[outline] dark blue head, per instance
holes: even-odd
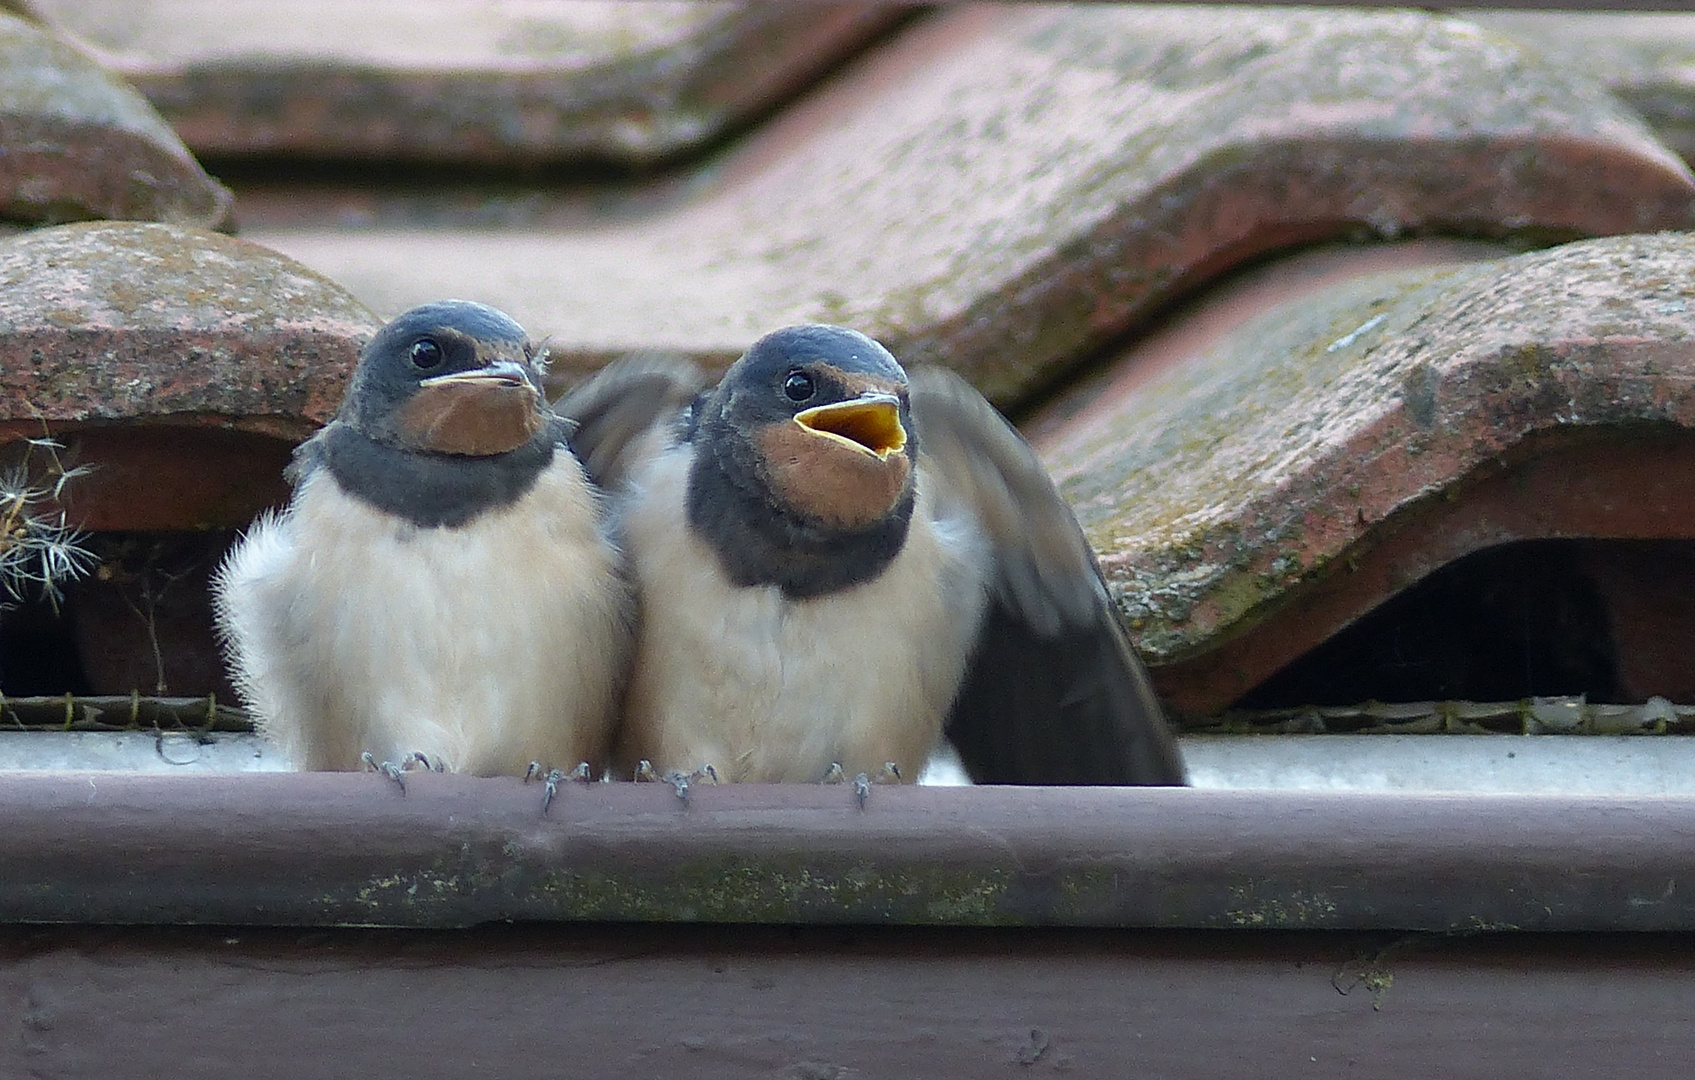
[[[893,356],[880,343],[854,330],[829,325],[815,324],[782,328],[759,339],[727,371],[719,387],[724,409],[744,424],[789,419],[814,406],[851,400],[863,394],[882,394],[904,400],[907,376]]]
[[[874,461],[888,470],[906,470],[902,459],[910,459],[912,422],[907,405],[907,374],[884,347],[859,332],[836,326],[791,326],[762,336],[730,369],[703,407],[702,418],[716,410],[719,421],[761,447],[761,456],[772,466],[781,454],[799,453],[810,470],[827,470],[839,460],[843,468],[858,468]],[[810,496],[797,490],[794,502],[810,502]],[[857,518],[871,511],[866,508],[850,514]]]
[[[295,470],[301,479],[326,466],[344,492],[420,527],[457,527],[490,510],[511,505],[528,492],[568,437],[568,428],[542,398],[543,359],[517,323],[492,307],[463,301],[442,301],[409,310],[381,329],[366,346],[336,420],[297,450]]]
[[[468,301],[446,300],[410,309],[383,327],[365,347],[338,418],[374,441],[406,450],[475,456],[508,452],[532,440],[545,428],[545,403],[541,393],[545,362],[520,325],[496,308]]]
[[[688,511],[691,525],[711,539],[737,583],[776,583],[795,595],[813,595],[870,577],[901,548],[914,503],[915,451],[905,372],[884,347],[861,333],[833,325],[804,325],[777,330],[756,341],[696,407],[694,437],[698,449],[691,474]]]

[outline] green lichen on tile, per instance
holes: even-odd
[[[253,334],[285,326],[338,322],[378,325],[375,316],[341,286],[293,260],[257,245],[209,232],[168,225],[130,222],[88,222],[37,230],[0,239],[0,332],[38,325],[41,318],[65,327],[116,326],[132,327],[237,324]]]
[[[707,3],[695,4],[658,3],[636,6],[574,5],[550,12],[543,8],[532,8],[498,28],[493,44],[498,52],[551,61],[566,61],[579,66],[612,65],[664,49],[673,49],[723,19],[726,5]]]
[[[1135,553],[1122,574],[1111,559],[1111,581],[1149,654],[1161,656],[1182,647],[1186,621],[1203,601],[1217,609],[1223,626],[1240,619],[1304,573],[1302,506],[1270,507],[1244,521],[1245,508],[1298,475],[1307,457],[1320,450],[1331,427],[1377,408],[1399,365],[1357,373],[1353,364],[1416,322],[1433,294],[1466,270],[1418,271],[1378,280],[1294,312],[1272,312],[1231,339],[1242,347],[1203,356],[1145,390],[1107,426],[1095,426],[1050,448],[1049,459],[1091,542],[1104,554]],[[1242,565],[1250,553],[1258,570]]]
[[[1233,333],[1227,342],[1146,385],[1108,416],[1082,423],[1049,444],[1045,456],[1095,547],[1141,646],[1155,663],[1191,655],[1250,625],[1327,567],[1346,564],[1349,551],[1392,515],[1436,494],[1537,429],[1695,422],[1695,366],[1670,377],[1680,354],[1668,348],[1695,339],[1695,237],[1662,234],[1579,243],[1491,263],[1402,272],[1366,279],[1266,314]],[[1621,362],[1613,343],[1648,343],[1635,369]]]
[[[1457,20],[1418,13],[1181,8],[1145,5],[1010,5],[920,19],[822,90],[815,108],[779,118],[770,139],[727,151],[688,195],[662,208],[584,230],[467,232],[456,237],[458,259],[440,260],[435,237],[401,227],[352,236],[277,232],[276,239],[385,310],[399,310],[420,296],[472,293],[496,297],[530,328],[551,335],[561,368],[585,372],[605,354],[646,347],[731,357],[765,331],[802,320],[846,323],[886,340],[904,360],[944,362],[976,380],[1000,406],[1016,408],[1204,279],[1275,247],[1335,235],[1395,236],[1410,230],[1567,237],[1692,223],[1690,176],[1634,117],[1596,85]]]
[[[645,167],[701,148],[733,124],[807,83],[902,14],[883,5],[820,4],[806,8],[733,2],[580,3],[483,5],[303,2],[283,7],[210,3],[143,6],[118,0],[39,0],[46,19],[101,47],[116,69],[130,76],[195,149],[203,153],[550,164],[566,159]]]
[[[333,413],[364,338],[380,327],[380,320],[339,285],[276,252],[219,234],[167,225],[132,222],[91,222],[40,229],[0,239],[0,357],[9,362],[9,379],[0,388],[0,418],[64,421],[153,418],[182,414],[276,421],[273,433],[295,438]]]
[[[1213,220],[1222,192],[1266,190],[1234,214],[1278,219],[1292,177],[1317,177],[1300,210],[1333,231],[1349,220],[1385,235],[1434,224],[1497,233],[1554,225],[1516,205],[1522,194],[1552,184],[1533,144],[1542,139],[1653,146],[1647,132],[1594,85],[1575,81],[1456,20],[1409,13],[1275,12],[1102,6],[1008,12],[998,32],[935,60],[913,86],[898,124],[884,111],[847,112],[832,133],[775,165],[723,206],[720,240],[698,256],[663,229],[650,236],[655,264],[679,264],[673,280],[712,280],[696,262],[706,256],[711,271],[743,273],[713,297],[749,304],[765,327],[806,320],[846,322],[888,341],[905,360],[943,362],[964,370],[997,402],[1008,407],[1063,372],[1089,349],[1147,317],[1200,258],[1239,240],[1240,222]],[[1487,180],[1465,162],[1491,139],[1503,140]],[[1667,184],[1686,183],[1667,157]]]

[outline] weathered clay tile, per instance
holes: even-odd
[[[715,166],[716,187],[677,208],[581,230],[269,227],[252,234],[328,273],[385,313],[436,295],[465,294],[510,309],[531,331],[551,335],[557,365],[580,372],[634,346],[679,349],[720,364],[768,328],[805,319],[847,322],[885,338],[908,360],[940,360],[968,372],[997,402],[1012,404],[1182,291],[1256,254],[1325,236],[1436,231],[1577,236],[1692,225],[1692,186],[1687,168],[1598,86],[1461,21],[1412,13],[1078,6],[953,9],[909,30],[773,121]]]
[[[39,0],[37,10],[65,31],[86,40],[153,102],[199,154],[501,163],[583,158],[640,165],[693,149],[801,87],[900,16],[901,9],[864,4],[531,2],[468,5],[451,0],[308,0],[282,4],[232,4],[219,0],[169,0],[139,6],[128,0]]]
[[[31,22],[0,10],[0,219],[33,222],[103,218],[153,220],[207,227],[225,225],[230,211],[231,194],[204,172],[167,125],[138,94],[82,53]]]
[[[1243,322],[1211,346],[1152,373],[1134,348],[1068,417],[1037,418],[1038,446],[1076,509],[1168,702],[1185,713],[1214,712],[1392,594],[1465,554],[1508,541],[1549,537],[1695,538],[1695,238],[1670,233],[1586,241],[1501,260],[1392,272],[1336,285]]]
[[[96,466],[67,492],[77,524],[87,529],[158,529],[244,525],[256,510],[276,500],[289,448],[334,413],[362,343],[380,323],[343,289],[292,260],[244,240],[174,226],[133,223],[83,223],[31,231],[0,240],[0,443],[49,434],[65,445],[68,462]]]
[[[1695,158],[1695,15],[1676,13],[1478,11],[1466,14],[1486,30],[1511,39],[1539,53],[1552,62],[1600,82],[1638,113],[1670,147],[1687,159]]]

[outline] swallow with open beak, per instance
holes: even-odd
[[[847,775],[916,777],[946,737],[975,781],[1001,783],[1182,784],[1185,774],[1166,721],[1126,635],[1081,530],[1029,446],[973,388],[940,369],[907,374],[882,345],[850,329],[813,324],[778,330],[757,341],[713,388],[695,396],[699,376],[676,362],[637,357],[611,365],[559,404],[579,425],[572,442],[591,475],[613,492],[613,521],[639,593],[637,643],[615,758],[624,769],[640,764],[678,777],[705,772],[725,781],[818,781]]]
[[[398,763],[416,757],[437,768],[483,775],[523,774],[532,761],[569,766],[604,760],[629,644],[632,601],[604,527],[600,498],[567,445],[571,425],[553,412],[541,393],[545,359],[516,322],[492,307],[460,300],[415,307],[383,327],[365,347],[337,417],[297,450],[290,471],[294,492],[286,511],[262,518],[230,553],[215,578],[216,611],[238,688],[267,734],[298,767],[313,770],[356,770],[364,757]]]

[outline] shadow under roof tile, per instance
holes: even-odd
[[[1695,538],[1695,237],[1670,233],[1586,241],[1510,258],[1382,273],[1334,285],[1245,321],[1211,347],[1144,379],[1134,347],[1094,400],[1064,419],[1037,417],[1038,447],[1079,516],[1167,701],[1183,714],[1214,712],[1387,597],[1464,554],[1510,540],[1552,537]]]
[[[99,222],[40,229],[0,240],[0,444],[49,434],[65,446],[66,462],[97,466],[70,489],[76,524],[85,529],[161,529],[243,525],[285,491],[280,474],[293,445],[334,415],[362,344],[381,322],[340,287],[292,260],[254,244],[214,233],[156,224]]]
[[[613,0],[519,0],[471,5],[453,0],[295,0],[280,3],[232,4],[224,0],[33,0],[42,16],[101,51],[110,67],[132,80],[198,154],[501,164],[584,159],[639,166],[697,149],[748,116],[779,102],[903,15],[907,8],[858,3],[617,2]]]
[[[1695,225],[1695,186],[1686,167],[1597,84],[1535,59],[1464,21],[1411,13],[1087,6],[953,9],[905,31],[713,165],[714,186],[677,207],[580,230],[273,227],[252,234],[333,276],[385,314],[440,295],[466,295],[502,306],[551,342],[562,373],[580,375],[621,350],[667,347],[722,365],[765,330],[802,320],[848,323],[884,339],[906,360],[944,362],[966,373],[1003,407],[1019,401],[1180,293],[1253,255],[1336,234],[1446,231],[1572,237]]]
[[[29,222],[108,218],[163,221],[185,225],[219,228],[228,222],[231,194],[205,173],[168,126],[138,93],[67,43],[33,23],[0,10],[0,219]]]

